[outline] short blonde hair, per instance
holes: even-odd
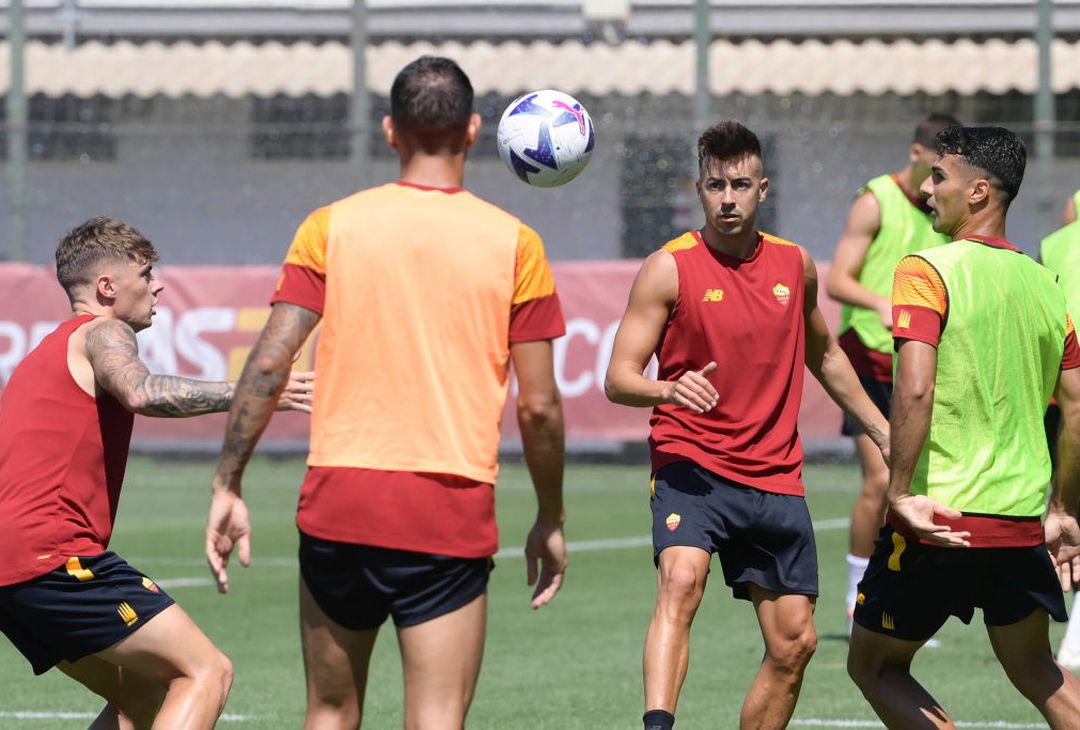
[[[97,268],[104,263],[115,261],[133,261],[141,264],[155,262],[159,257],[151,242],[136,229],[120,220],[103,216],[96,216],[84,222],[72,230],[60,241],[55,254],[57,278],[73,302],[73,288],[90,284]]]

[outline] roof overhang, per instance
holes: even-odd
[[[693,0],[659,0],[619,3],[578,0],[367,0],[368,33],[377,41],[428,38],[432,40],[590,38],[682,39],[693,35]],[[73,0],[25,0],[27,30],[31,36],[122,39],[159,38],[346,38],[352,25],[352,0]],[[878,37],[1031,35],[1037,19],[1033,0],[953,0],[949,3],[906,0],[711,0],[711,25],[714,32],[729,37]],[[1080,0],[1054,0],[1054,25],[1059,34],[1080,33]],[[629,7],[626,17],[591,14],[590,7]],[[0,0],[0,31],[7,32],[6,0]]]

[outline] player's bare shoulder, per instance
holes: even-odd
[[[69,371],[79,387],[90,395],[94,395],[99,376],[103,369],[116,367],[117,365],[129,363],[133,358],[137,358],[138,346],[134,330],[122,321],[99,317],[86,322],[74,331],[68,341],[68,365]]]
[[[678,298],[679,286],[678,266],[675,259],[675,253],[666,246],[655,251],[646,258],[634,281],[631,294],[632,299],[643,299],[662,302],[669,306],[673,306]]]
[[[78,330],[76,334],[81,334],[86,353],[92,360],[97,360],[105,356],[123,354],[137,357],[138,349],[138,343],[134,329],[126,323],[117,319],[99,318],[89,322]]]

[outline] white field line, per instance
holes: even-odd
[[[81,712],[45,711],[12,711],[0,710],[0,718],[6,718],[22,720],[50,720],[54,719],[71,720],[94,720],[99,713]],[[254,716],[231,714],[227,713],[219,717],[220,721],[229,722],[243,722],[255,720]]]
[[[878,729],[886,727],[880,722],[875,720],[795,718],[788,722],[790,726],[831,728],[869,728]],[[1045,729],[1047,725],[1040,723],[1023,723],[1003,721],[954,721],[954,725],[958,728],[969,728],[975,730],[1010,730]]]
[[[619,538],[611,538],[582,541],[572,541],[567,543],[567,552],[574,553],[632,548],[648,546],[653,543],[650,535]],[[134,557],[127,560],[132,565],[182,566],[205,565],[206,561],[200,558]],[[294,567],[298,564],[296,558],[282,557],[260,557],[256,555],[252,564],[264,567]],[[819,520],[812,523],[816,532],[845,529],[850,525],[849,517]],[[523,557],[525,547],[510,547],[502,549],[494,556],[499,559]],[[169,587],[168,581],[157,581],[165,587]]]

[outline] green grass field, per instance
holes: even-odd
[[[649,546],[572,550],[567,582],[554,602],[536,613],[529,608],[523,561],[517,556],[536,507],[525,471],[517,462],[505,464],[497,491],[501,544],[515,552],[500,558],[492,578],[488,646],[468,727],[506,730],[640,728],[641,701],[640,655],[643,636],[653,608],[655,575]],[[132,459],[112,548],[164,586],[236,664],[236,679],[221,728],[297,728],[302,723],[304,700],[297,623],[294,509],[303,462],[256,460],[244,485],[254,527],[252,568],[231,568],[231,594],[220,597],[210,584],[201,549],[212,465]],[[822,596],[818,604],[819,649],[809,669],[792,727],[878,727],[871,710],[846,676],[842,611],[847,533],[843,527],[858,479],[854,465],[811,465],[805,474],[811,510],[817,524]],[[733,600],[716,563],[713,579],[695,623],[690,669],[678,712],[680,730],[736,727],[740,703],[763,650],[751,605]],[[1041,717],[1011,688],[995,661],[978,618],[970,628],[953,619],[940,635],[942,648],[922,651],[914,670],[957,720],[973,728],[1044,728]],[[567,538],[574,543],[648,535],[647,466],[572,465],[567,472]],[[6,642],[0,641],[0,727],[83,728],[100,708],[98,699],[55,671],[34,679],[27,663]],[[365,728],[401,727],[401,674],[393,627],[384,628],[376,648],[365,710]],[[1064,627],[1055,626],[1052,638],[1056,647]]]

